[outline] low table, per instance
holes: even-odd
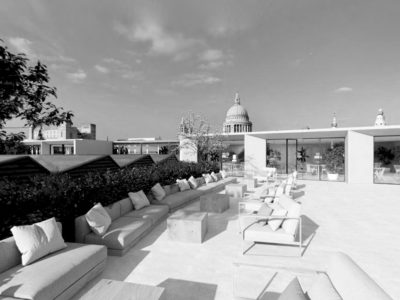
[[[228,209],[229,207],[229,195],[223,194],[207,194],[209,195],[204,195],[200,197],[200,210],[203,211],[208,212],[221,213]]]
[[[167,220],[167,225],[169,237],[173,240],[181,241],[183,242],[202,243],[204,239],[207,232],[207,226],[208,214],[205,212],[196,212],[183,210],[179,210],[170,216]]]
[[[247,188],[247,190],[254,190],[257,186],[257,179],[255,178],[245,178],[244,180],[244,184],[246,184]]]
[[[102,279],[92,288],[84,295],[79,299],[86,300],[96,300],[100,299],[117,300],[156,300],[163,299],[164,288],[155,286],[146,285],[127,282],[118,281],[106,279]]]
[[[225,188],[226,194],[230,196],[230,197],[239,198],[243,198],[244,194],[247,190],[247,186],[246,184],[236,183],[234,184],[229,184],[225,186]]]

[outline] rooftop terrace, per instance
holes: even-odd
[[[169,239],[166,229],[166,221],[163,222],[122,257],[109,256],[105,271],[81,291],[74,299],[80,299],[100,278],[104,278],[165,287],[167,299],[234,299],[234,291],[239,288],[241,293],[250,294],[254,291],[239,287],[241,273],[247,265],[264,266],[278,271],[278,275],[268,289],[272,292],[280,292],[293,276],[297,275],[306,290],[312,282],[312,274],[304,270],[323,270],[329,254],[335,251],[343,251],[349,255],[390,295],[395,299],[400,299],[400,260],[396,259],[400,249],[400,219],[398,215],[400,204],[398,200],[400,186],[382,185],[360,185],[326,182],[301,181],[294,197],[303,204],[303,231],[308,245],[302,257],[296,257],[298,249],[292,247],[265,245],[259,244],[252,248],[242,257],[241,252],[241,238],[238,227],[238,217],[237,200],[231,198],[230,209],[221,214],[209,214],[208,231],[205,242],[201,244],[180,243]],[[257,274],[257,267],[247,267],[254,275],[254,280],[263,281]],[[185,208],[192,210],[199,210],[198,201]]]

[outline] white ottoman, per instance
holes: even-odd
[[[180,210],[170,216],[167,220],[167,225],[169,237],[174,240],[185,242],[198,243],[202,243],[207,232],[207,224],[208,214],[205,212],[196,212]]]
[[[248,191],[247,190],[247,188],[246,184],[243,184],[237,183],[235,184],[229,184],[225,186],[225,193],[231,197],[238,198],[243,198],[244,192]]]
[[[247,190],[254,190],[257,186],[257,179],[255,178],[245,178],[244,180],[244,184],[246,184],[247,188]]]
[[[208,195],[204,195],[200,197],[200,210],[203,211],[208,212],[221,213],[228,209],[229,207],[229,195],[223,194],[210,194]]]

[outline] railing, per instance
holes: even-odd
[[[227,171],[228,176],[239,177],[244,177],[244,163],[242,162],[235,163],[229,162],[223,162],[222,164],[222,168],[226,173]]]

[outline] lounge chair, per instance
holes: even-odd
[[[302,232],[301,205],[286,196],[281,196],[276,203],[269,205],[269,207],[273,209],[282,208],[286,210],[287,214],[283,216],[274,216],[274,212],[269,216],[257,214],[262,205],[266,205],[268,204],[253,201],[251,202],[239,202],[239,217],[240,231],[242,235],[243,242],[242,247],[242,255],[247,251],[244,247],[244,242],[249,241],[256,243],[265,243],[276,244],[295,245],[299,247],[301,257],[302,251]],[[282,224],[274,232],[269,222],[273,220],[283,220]]]

